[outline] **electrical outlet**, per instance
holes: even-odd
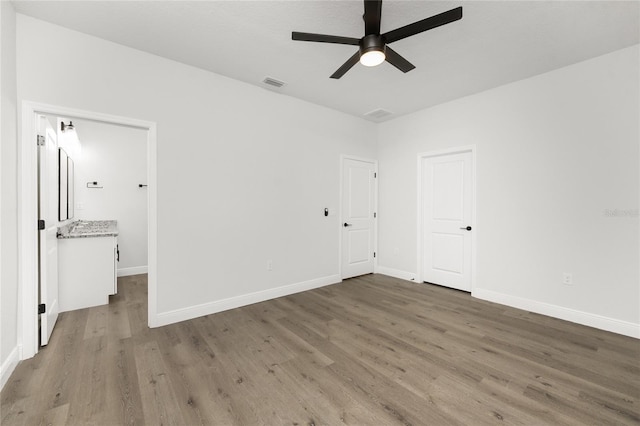
[[[76,210],[84,210],[84,202],[77,202],[76,205]]]
[[[573,278],[571,273],[563,273],[563,277],[562,282],[564,285],[573,285]]]
[[[273,269],[273,262],[272,260],[268,260],[267,263],[267,269],[268,271],[272,271]]]

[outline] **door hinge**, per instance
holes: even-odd
[[[377,174],[378,173],[374,172],[374,178],[377,178]]]
[[[377,213],[375,211],[373,214],[374,219],[375,218],[377,217]]]
[[[374,252],[373,255],[374,259],[376,256],[376,252]]]
[[[46,312],[46,304],[39,304],[38,307],[38,314],[42,314]]]
[[[44,146],[45,144],[45,136],[39,135],[37,135],[37,145],[40,146]]]
[[[46,226],[45,221],[46,220],[38,220],[38,230],[44,230]]]

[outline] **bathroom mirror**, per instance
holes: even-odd
[[[68,157],[65,151],[61,148],[59,148],[59,191],[59,221],[63,221],[68,219]]]
[[[67,195],[67,219],[72,219],[74,216],[74,181],[75,183],[74,176],[74,162],[72,158],[68,157],[67,183],[68,192]]]

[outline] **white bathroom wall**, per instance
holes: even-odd
[[[477,221],[473,230],[477,243],[477,262],[475,296],[626,334],[640,337],[639,219],[638,214],[640,186],[639,161],[639,49],[637,45],[616,52],[415,113],[380,125],[378,147],[380,178],[379,263],[381,271],[404,277],[415,276],[417,257],[416,179],[418,153],[466,145],[477,145]],[[562,285],[564,272],[573,273],[573,286]]]
[[[18,276],[17,237],[17,107],[16,80],[16,15],[11,2],[1,1],[0,6],[0,172],[1,197],[0,202],[0,389],[3,386],[17,364],[19,356],[17,329],[18,317]]]
[[[18,14],[18,99],[39,102],[157,122],[158,240],[157,324],[175,321],[276,295],[339,281],[339,216],[324,217],[324,207],[336,209],[339,205],[340,153],[374,158],[376,133],[373,123],[211,73],[24,16]],[[272,261],[273,270],[267,270],[267,261]]]
[[[74,155],[75,171],[75,213],[74,220],[117,220],[119,229],[118,242],[121,260],[118,264],[118,276],[147,273],[147,187],[140,188],[138,184],[147,184],[147,130],[78,119],[73,120],[82,149]],[[88,188],[87,183],[95,180],[101,188]]]

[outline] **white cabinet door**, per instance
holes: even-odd
[[[114,283],[116,279],[116,237],[111,236],[103,237],[71,238],[59,240],[60,308],[61,312],[101,305],[109,304],[109,295],[114,294]]]

